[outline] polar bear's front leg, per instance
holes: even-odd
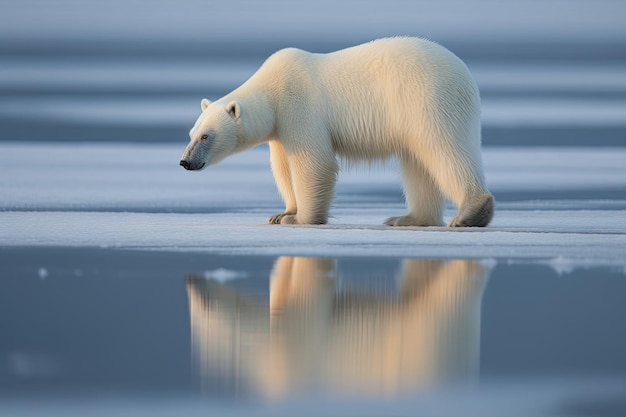
[[[297,213],[292,215],[285,215],[280,220],[281,224],[326,224],[330,205],[333,198],[338,169],[338,165],[332,149],[313,149],[302,149],[289,155],[288,157],[292,183],[297,205]]]
[[[269,224],[280,224],[283,217],[287,215],[295,215],[297,212],[296,198],[293,189],[289,164],[284,148],[281,143],[276,140],[269,140],[271,167],[277,187],[286,206],[285,212],[273,215],[269,219]]]

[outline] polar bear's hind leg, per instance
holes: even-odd
[[[454,227],[483,227],[487,226],[493,217],[494,207],[494,200],[491,194],[486,192],[473,198],[464,204],[459,208],[459,212],[455,218],[450,221],[449,226]]]
[[[406,202],[409,212],[407,215],[398,217],[391,217],[386,220],[385,224],[391,226],[440,226],[444,225],[443,219],[444,199],[431,175],[425,170],[420,161],[412,156],[407,155],[400,158],[401,169],[403,180],[403,185]]]
[[[484,185],[484,180],[479,146],[464,148],[460,146],[451,146],[447,141],[433,142],[439,144],[423,162],[439,187],[442,193],[456,204],[458,208],[457,216],[447,224],[452,227],[482,227],[487,226],[493,217],[494,201],[492,196]]]

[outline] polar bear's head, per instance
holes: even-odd
[[[179,164],[188,170],[200,170],[207,166],[218,163],[226,157],[236,152],[239,144],[242,139],[243,129],[240,122],[240,106],[236,101],[232,101],[227,104],[221,101],[211,102],[207,99],[202,99],[201,104],[202,112],[190,132],[190,141]]]

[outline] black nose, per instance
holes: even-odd
[[[190,169],[190,163],[186,160],[181,160],[180,162],[180,166],[181,166],[188,170]]]

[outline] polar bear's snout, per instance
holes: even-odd
[[[180,161],[180,166],[181,166],[187,170],[201,170],[203,167],[204,169],[205,164],[204,162],[200,164],[194,164],[184,159]]]
[[[207,166],[210,147],[205,143],[198,140],[194,140],[192,139],[181,156],[179,165],[190,171],[200,170]]]

